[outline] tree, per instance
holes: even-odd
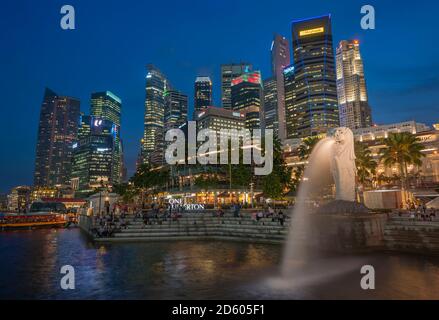
[[[164,186],[168,182],[169,176],[169,170],[164,167],[154,167],[148,164],[141,164],[134,175],[131,179],[131,181],[138,190],[140,190],[142,198],[142,205],[144,200],[143,196],[146,191],[149,191],[153,194],[155,194],[159,188]]]
[[[127,203],[133,200],[137,193],[136,189],[132,183],[123,183],[119,184],[116,184],[112,186],[112,192],[114,192],[121,196],[124,203]]]
[[[301,143],[297,149],[298,154],[299,158],[302,162],[306,162],[311,154],[314,148],[321,139],[321,137],[317,136],[309,136],[311,137],[304,138]],[[292,190],[297,191],[303,176],[305,169],[305,164],[300,164],[293,169],[291,186]]]
[[[288,192],[292,187],[292,169],[286,165],[282,152],[282,148],[280,140],[276,137],[274,137],[273,144],[273,169],[270,174],[263,177],[262,186],[265,196],[274,199],[278,199]]]
[[[401,187],[405,189],[407,178],[407,165],[415,165],[419,166],[422,165],[422,158],[426,155],[422,153],[423,146],[419,143],[419,139],[413,134],[406,132],[400,133],[389,133],[388,137],[383,140],[383,143],[387,146],[381,149],[381,159],[386,167],[391,167],[397,164],[401,179]]]
[[[362,185],[370,184],[372,182],[372,178],[376,173],[377,162],[373,159],[372,154],[369,148],[364,143],[356,141],[355,144],[355,150],[357,174],[358,182]]]
[[[321,139],[321,137],[317,136],[309,136],[311,137],[304,138],[299,146],[297,150],[298,151],[300,160],[304,161],[308,159],[314,148]]]

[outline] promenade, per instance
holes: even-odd
[[[100,242],[141,241],[186,240],[213,239],[211,240],[231,240],[278,244],[283,243],[288,233],[290,219],[286,215],[283,225],[278,221],[270,217],[255,219],[248,213],[243,213],[241,217],[234,217],[230,212],[221,217],[215,217],[211,211],[204,213],[186,213],[181,217],[175,219],[169,218],[165,219],[161,218],[157,219],[153,218],[149,219],[149,223],[145,224],[141,218],[136,218],[129,216],[124,220],[127,224],[126,228],[121,228],[114,232],[111,237],[98,237],[92,231],[91,218],[82,216],[80,220],[80,224],[81,228],[93,236],[94,240]]]

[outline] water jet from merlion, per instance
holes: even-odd
[[[298,191],[292,215],[291,224],[281,267],[281,279],[292,279],[295,284],[301,283],[305,284],[307,280],[312,281],[320,281],[324,278],[346,272],[357,265],[355,259],[346,259],[342,262],[338,259],[328,258],[325,250],[328,246],[326,239],[322,236],[329,227],[325,220],[332,214],[337,215],[344,214],[344,216],[359,214],[368,214],[368,209],[356,201],[356,188],[355,181],[356,171],[353,132],[348,128],[341,127],[333,129],[328,132],[327,137],[320,140],[314,148],[308,160]],[[287,280],[284,285],[290,285]],[[335,187],[335,197],[333,196]]]

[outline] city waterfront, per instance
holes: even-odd
[[[30,231],[8,231],[0,233],[0,249],[3,255],[0,267],[0,299],[311,299],[439,299],[439,257],[390,253],[382,253],[339,257],[341,263],[353,265],[341,273],[335,275],[332,270],[324,270],[324,280],[317,277],[315,281],[299,281],[300,285],[281,289],[271,286],[278,276],[283,246],[221,241],[183,241],[101,244],[91,242],[79,229],[43,229]],[[362,290],[360,286],[360,266],[367,264],[374,265],[378,284],[375,290]],[[60,286],[60,270],[62,265],[71,265],[75,267],[76,289],[64,291]]]

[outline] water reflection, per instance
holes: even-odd
[[[78,230],[37,230],[39,231],[0,232],[0,251],[2,255],[0,266],[0,298],[39,299],[168,299],[212,299],[216,298],[243,299],[289,299],[298,298],[351,299],[400,298],[404,299],[425,298],[439,299],[439,259],[399,255],[370,255],[351,258],[355,261],[374,265],[376,269],[377,290],[366,292],[360,289],[360,271],[347,268],[343,273],[337,274],[336,270],[318,272],[335,274],[329,281],[302,282],[300,286],[288,286],[282,290],[274,288],[269,281],[278,275],[282,248],[280,246],[217,241],[129,243],[111,244],[93,244]],[[62,276],[59,272],[62,265],[74,265],[76,272],[76,291],[62,291],[59,282]]]

